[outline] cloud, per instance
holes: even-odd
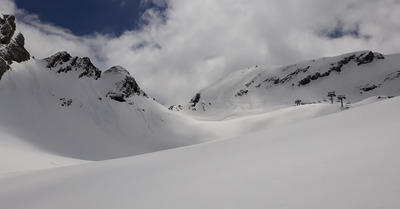
[[[335,1],[323,0],[319,1],[309,0],[251,0],[247,1],[231,0],[167,0],[142,0],[143,4],[153,3],[164,8],[151,7],[146,9],[142,16],[143,25],[137,30],[128,31],[117,37],[105,34],[95,34],[83,37],[74,36],[69,31],[48,23],[44,23],[32,14],[23,13],[9,0],[2,0],[0,8],[8,8],[12,11],[22,13],[19,28],[27,38],[28,50],[37,57],[45,57],[61,50],[68,50],[72,55],[89,56],[99,66],[104,69],[116,65],[121,65],[128,69],[147,93],[166,104],[187,102],[196,92],[226,76],[233,71],[262,63],[267,66],[289,64],[303,60],[368,49],[388,54],[400,51],[400,27],[397,22],[400,18],[400,5],[397,0],[339,0]]]
[[[8,14],[10,13],[14,13],[16,10],[16,6],[14,2],[9,0],[3,0],[5,1],[0,1],[0,13]]]
[[[142,7],[148,7],[148,5],[153,4],[157,6],[158,7],[163,8],[167,7],[168,3],[168,0],[142,0],[141,3]]]
[[[345,29],[344,26],[343,22],[340,20],[338,20],[335,26],[328,28],[325,29],[319,32],[320,35],[329,38],[334,39],[341,38],[345,36],[347,36],[360,37],[359,32],[359,26],[358,24],[350,28]]]

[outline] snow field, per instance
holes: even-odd
[[[388,100],[273,129],[256,132],[218,141],[125,158],[84,164],[17,175],[0,179],[0,201],[5,208],[97,208],[230,208],[361,208],[396,208],[400,206],[400,185],[398,181],[400,174],[400,144],[397,129],[400,119],[397,109],[400,104],[399,97]]]

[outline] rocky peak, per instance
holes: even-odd
[[[101,75],[101,71],[97,68],[96,68],[88,57],[78,58],[80,57],[73,57],[68,53],[64,51],[63,52],[59,52],[52,56],[44,59],[47,63],[46,67],[50,69],[50,70],[54,70],[58,73],[67,73],[70,71],[74,72],[78,72],[78,78],[85,77],[89,77],[93,78],[97,80]]]
[[[44,59],[48,62],[48,63],[46,67],[49,68],[53,68],[57,66],[59,64],[63,64],[63,62],[67,62],[70,61],[71,57],[72,56],[68,53],[64,51],[63,52],[59,52],[50,57]]]
[[[123,74],[130,76],[129,70],[128,72],[125,68],[124,68],[121,66],[114,66],[104,72],[106,74],[110,73]]]
[[[22,62],[30,59],[30,55],[28,51],[24,47],[25,40],[23,35],[20,33],[16,33],[16,29],[15,18],[13,15],[9,15],[1,14],[0,17],[0,79],[5,72],[9,69],[13,61]]]
[[[121,102],[129,102],[129,98],[135,95],[147,97],[146,93],[140,89],[139,85],[137,84],[135,80],[126,69],[120,66],[115,66],[103,72],[93,65],[90,59],[87,57],[79,58],[81,57],[72,57],[68,52],[62,51],[64,52],[59,52],[50,57],[44,59],[47,63],[46,67],[52,71],[61,74],[70,74],[74,77],[80,78],[85,77],[92,78],[98,80],[101,78],[100,82],[111,82],[113,87],[107,92],[106,96],[116,101]]]
[[[108,92],[106,96],[116,101],[122,102],[126,102],[131,96],[136,95],[141,96],[148,97],[145,92],[141,90],[139,86],[136,82],[135,80],[129,73],[126,69],[120,66],[115,66],[103,72],[105,75],[109,75],[113,74],[114,77],[117,77],[117,80],[115,84],[115,89]]]

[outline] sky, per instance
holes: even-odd
[[[160,3],[156,4],[152,2],[136,0],[70,0],[66,1],[58,0],[16,0],[15,2],[20,9],[23,9],[30,13],[39,15],[41,21],[50,22],[56,25],[70,30],[73,34],[78,36],[89,35],[95,32],[112,34],[119,37],[124,31],[129,30],[138,29],[142,23],[139,18],[147,9],[154,8],[161,10],[165,9],[166,4]]]
[[[17,20],[17,28],[24,34],[28,51],[37,58],[45,58],[59,51],[67,51],[74,56],[89,56],[93,63],[103,71],[117,64],[125,67],[136,80],[144,91],[161,103],[166,105],[187,103],[201,89],[227,76],[229,73],[256,65],[272,66],[287,65],[301,61],[363,50],[370,50],[388,54],[400,52],[400,0],[268,0],[190,0],[139,0],[135,1],[123,0],[89,0],[85,1],[73,0],[66,1],[56,0],[0,0],[0,12],[16,14]]]

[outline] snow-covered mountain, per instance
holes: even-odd
[[[66,52],[61,52],[44,59],[31,59],[29,54],[24,47],[24,39],[22,34],[16,32],[15,18],[11,15],[2,15],[0,19],[1,39],[0,50],[0,131],[0,149],[4,154],[6,147],[14,143],[6,142],[6,138],[38,149],[42,152],[53,155],[88,160],[101,160],[152,152],[201,142],[209,136],[201,131],[197,131],[193,134],[195,127],[183,117],[171,112],[148,96],[139,86],[127,70],[120,66],[115,66],[102,71],[95,67],[89,58],[85,57],[81,58],[72,56]],[[178,124],[184,131],[177,129]]]
[[[11,69],[4,74],[0,82],[0,98],[8,98],[0,100],[0,125],[3,129],[36,146],[51,153],[63,156],[89,160],[100,160],[133,155],[198,143],[206,135],[188,135],[195,127],[187,125],[184,118],[171,112],[146,95],[126,69],[116,66],[104,71],[97,69],[88,58],[73,57],[64,51],[42,60],[35,59],[22,63],[12,64]],[[177,124],[188,132],[175,130]]]
[[[361,51],[342,55],[334,57],[329,57],[307,61],[287,66],[271,68],[259,66],[251,67],[247,69],[236,71],[217,83],[202,90],[193,97],[188,105],[176,105],[169,108],[172,110],[181,111],[199,116],[211,116],[215,118],[223,118],[229,116],[232,112],[245,113],[252,111],[260,110],[264,111],[279,106],[283,106],[294,105],[296,100],[301,100],[301,103],[315,103],[329,100],[328,93],[334,91],[336,95],[346,95],[345,103],[358,102],[372,96],[379,95],[396,96],[400,94],[400,68],[399,66],[400,54],[384,55],[376,52],[366,51]]]

